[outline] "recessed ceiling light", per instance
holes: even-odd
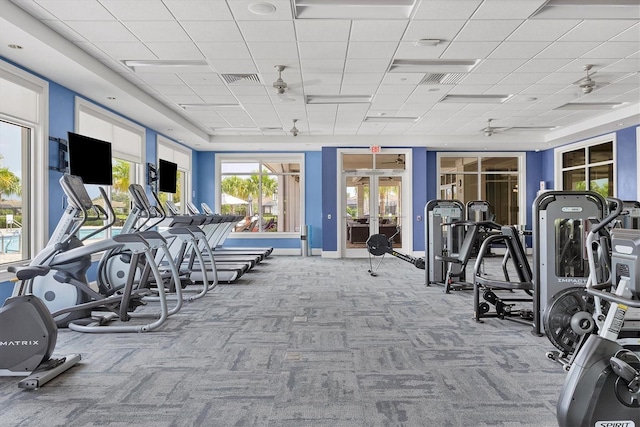
[[[489,95],[485,94],[473,95],[463,95],[449,94],[442,98],[439,102],[471,103],[503,103],[514,95]]]
[[[388,72],[415,73],[454,73],[458,72],[463,73],[469,72],[481,61],[478,59],[429,59],[423,60],[417,59],[397,59],[392,62]]]
[[[410,17],[413,10],[417,3],[419,3],[414,0],[310,0],[294,0],[295,14],[297,19],[406,19]]]
[[[621,106],[627,104],[623,102],[574,102],[572,103],[568,103],[554,109],[555,110],[602,110],[613,109]]]
[[[370,103],[372,96],[368,95],[306,95],[306,104],[334,104],[357,103]]]
[[[9,44],[8,47],[13,49],[20,50],[24,48],[20,45],[14,44]]]
[[[266,15],[274,13],[276,10],[276,8],[273,4],[265,2],[256,2],[258,3],[253,3],[248,6],[248,10],[253,13],[259,15]]]
[[[241,104],[215,103],[201,103],[199,104],[179,104],[179,106],[186,110],[210,110],[236,108],[242,108]]]
[[[417,121],[419,117],[409,117],[377,116],[366,116],[364,122],[374,122],[395,123],[393,122],[400,123],[412,123]]]
[[[415,46],[419,47],[428,46],[435,46],[442,42],[444,40],[438,39],[420,39],[415,42]]]

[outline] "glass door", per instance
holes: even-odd
[[[345,256],[350,257],[367,257],[366,241],[373,234],[383,234],[390,238],[395,249],[402,249],[402,176],[371,171],[349,174],[344,175],[343,207],[345,205],[345,212],[343,224],[343,245]]]

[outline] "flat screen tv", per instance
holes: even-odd
[[[69,132],[68,137],[69,167],[70,174],[80,177],[85,184],[112,185],[112,158],[111,143],[93,138]]]
[[[159,177],[158,184],[158,191],[161,192],[172,193],[176,193],[177,187],[177,164],[172,162],[167,161],[159,158],[158,169],[158,173]]]

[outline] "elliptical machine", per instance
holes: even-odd
[[[561,391],[557,405],[557,419],[560,427],[587,426],[591,427],[610,426],[621,426],[628,427],[640,425],[640,355],[629,348],[623,347],[618,341],[618,336],[622,328],[628,308],[640,308],[640,230],[614,230],[611,234],[611,277],[604,283],[597,283],[596,274],[597,269],[594,252],[597,248],[599,231],[616,218],[622,210],[622,202],[617,199],[612,199],[617,205],[614,211],[602,221],[591,228],[586,240],[589,274],[585,291],[595,299],[595,306],[608,305],[604,321],[596,312],[595,319],[581,311],[573,315],[572,324],[588,336],[583,345],[578,349]],[[635,351],[640,351],[640,339],[638,339]],[[591,333],[595,327],[598,322],[598,334]]]
[[[0,376],[28,376],[19,382],[18,387],[26,389],[37,389],[77,364],[81,358],[80,354],[72,354],[65,357],[57,358],[51,357],[56,345],[58,329],[53,317],[44,303],[38,297],[28,293],[7,299],[0,309],[0,339]],[[23,282],[47,274],[50,269],[45,266],[33,266],[19,267],[9,266],[8,271],[16,274],[17,279]]]

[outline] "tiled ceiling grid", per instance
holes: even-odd
[[[291,128],[293,119],[303,135],[478,135],[491,119],[496,128],[567,126],[603,113],[602,109],[586,110],[555,109],[569,102],[614,102],[637,103],[640,99],[640,25],[636,16],[629,19],[545,19],[544,14],[534,15],[546,0],[418,0],[408,19],[295,19],[294,2],[287,0],[269,0],[276,12],[263,16],[249,11],[252,0],[12,0],[13,2],[165,104],[203,126],[212,135],[282,135]],[[455,84],[421,84],[425,72],[388,72],[393,60],[445,59],[481,60]],[[174,69],[124,66],[124,60],[204,60],[208,64]],[[306,104],[307,95],[371,95],[371,103],[335,104]],[[446,94],[469,95],[514,95],[501,104],[439,102]],[[593,92],[584,96],[577,84],[585,77],[584,65],[592,63],[591,78],[597,83]],[[225,82],[220,76],[225,73],[257,74],[260,81]],[[282,77],[289,86],[282,96],[271,85],[279,77],[274,65],[285,65]],[[239,104],[239,108],[182,108],[183,104]],[[407,117],[416,119],[394,123],[364,120],[368,116],[374,118]],[[438,44],[417,46],[418,39],[440,39]]]

